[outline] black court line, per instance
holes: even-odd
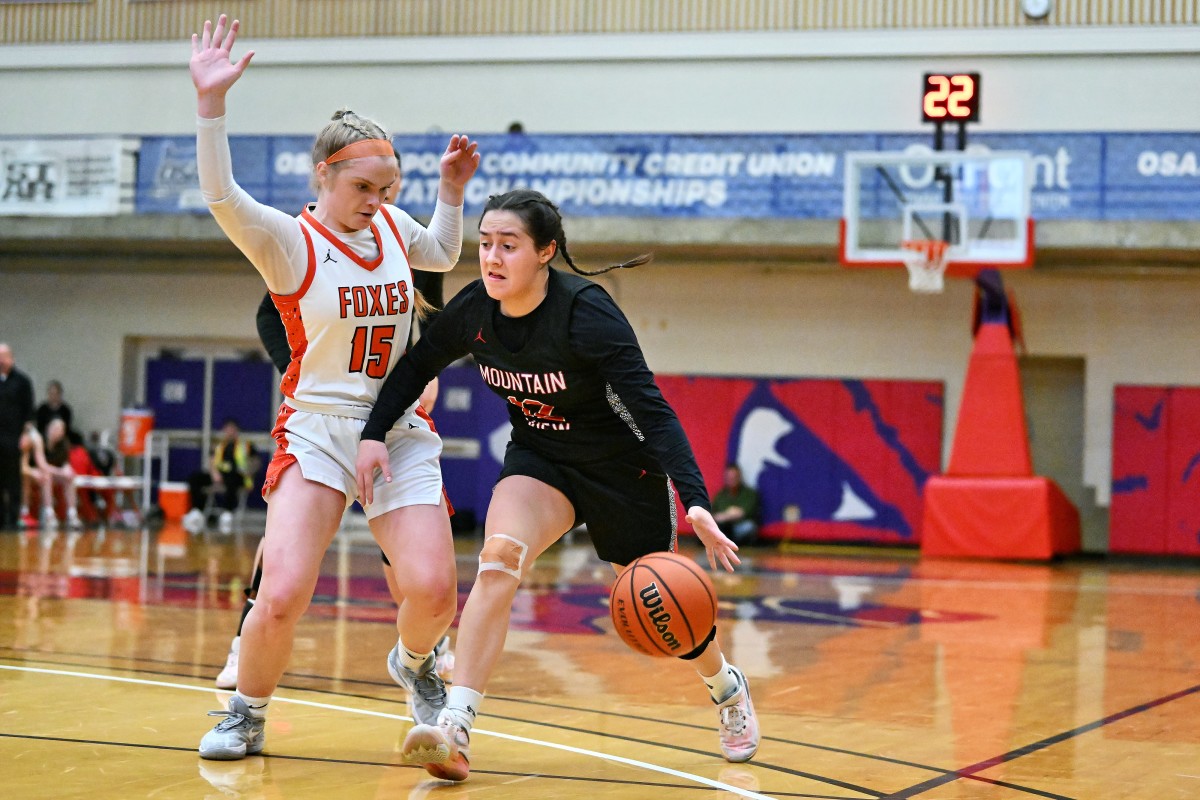
[[[960,778],[999,786],[1027,794],[1052,800],[1071,800],[1075,799],[1027,786],[966,773],[971,769],[950,771],[940,767],[860,751],[764,735],[763,740],[834,753],[938,773],[937,777],[903,791],[926,790]],[[550,702],[490,695],[489,700],[545,707],[706,731],[706,726],[663,719]],[[603,738],[612,738],[700,755],[712,755],[707,751],[534,720],[524,717],[490,714],[494,719],[584,733]],[[831,779],[773,764],[757,761],[752,764],[759,769],[773,771],[841,786],[883,800],[899,800],[912,796],[901,793],[890,794],[848,784],[841,784]],[[281,684],[279,688],[381,702],[397,702],[388,697],[291,684]],[[177,678],[192,678],[197,676],[166,671],[132,668],[131,672]],[[198,666],[193,663],[133,657],[118,657],[123,660],[185,666]],[[362,679],[342,678],[340,682],[392,688],[394,683]],[[43,663],[94,668],[112,668],[105,665],[53,660],[42,658]],[[329,676],[289,673],[294,678],[329,681]],[[53,654],[112,660],[109,656],[96,656],[84,653]],[[3,650],[44,654],[39,651],[0,646]],[[980,770],[992,765],[992,760],[981,762]],[[1137,713],[1133,710],[1122,714]]]
[[[24,648],[16,648],[0,645],[0,650],[40,655],[39,662],[61,666],[88,667],[98,669],[114,669],[111,661],[123,661],[191,667],[198,670],[194,673],[175,672],[134,667],[121,668],[128,672],[177,678],[197,678],[209,680],[211,676],[199,672],[199,668],[216,669],[211,665],[198,665],[193,662],[185,662],[129,656],[108,656],[77,652],[62,652],[50,653]],[[593,714],[599,716],[639,721],[703,731],[712,730],[709,726],[553,702],[488,694],[487,700]],[[763,736],[761,741],[785,744],[871,760],[942,774],[946,768],[881,755],[773,736]],[[390,702],[396,702],[388,697],[300,685],[281,683],[279,688],[297,691],[317,692],[336,696]],[[340,683],[403,690],[392,682],[354,678],[337,678]],[[44,656],[66,656],[102,659],[110,663],[100,665],[84,662],[56,660]],[[286,677],[326,682],[336,680],[328,676],[289,672],[284,673]],[[487,717],[537,724],[527,718],[488,714]]]
[[[702,756],[712,756],[712,751],[704,750],[617,734],[534,720],[521,717],[509,717],[497,715],[488,715],[494,719],[501,719],[522,724],[528,724],[602,738],[611,739]],[[833,778],[777,765],[752,762],[759,769],[768,770],[806,779],[856,792],[870,797],[882,799],[886,793],[846,782]],[[707,727],[702,730],[712,730]]]
[[[937,777],[892,794],[849,785],[843,786],[882,800],[902,800],[960,778],[999,786],[1024,793],[1053,800],[1075,800],[1069,797],[1027,786],[970,774],[1019,757],[1167,702],[1200,691],[1200,685],[1123,711],[1098,721],[959,770],[948,771],[941,767],[860,751],[765,735],[762,740],[834,753],[938,773]],[[689,723],[544,701],[488,695],[490,700],[545,707],[706,731],[708,727]],[[711,755],[707,751],[542,722],[523,717],[489,714],[495,719],[585,733],[604,738],[613,738],[701,755]],[[382,702],[397,702],[388,697],[291,684],[281,684],[279,688]],[[772,764],[755,761],[754,767],[839,785],[834,780]],[[0,646],[0,650],[47,655],[67,655],[112,661],[113,657],[79,653],[48,654],[30,649]],[[210,666],[176,661],[120,656],[120,660],[184,666]],[[197,675],[133,668],[131,672],[177,678],[193,678]],[[41,662],[66,666],[82,666],[92,668],[111,668],[111,666],[40,658]],[[340,682],[392,688],[394,683],[341,677]],[[293,673],[286,673],[294,678],[327,681],[334,680],[327,676]]]
[[[544,701],[488,695],[489,700],[554,708],[561,710],[589,713],[610,717],[667,725],[695,730],[709,731],[711,727],[707,726],[613,711],[607,711]],[[762,736],[762,742],[774,742],[860,758],[933,772],[944,773],[944,768],[865,752],[773,736]],[[506,719],[518,719],[529,722],[528,718],[516,718],[502,717]]]
[[[541,773],[472,769],[471,774],[477,775],[569,781],[690,790],[714,791],[714,787],[695,783],[678,784],[672,783]],[[0,732],[0,738],[35,741],[128,748],[184,753],[198,757],[196,748],[166,745],[155,745],[140,743]],[[419,770],[418,766],[373,761],[329,758],[264,753],[250,758],[258,757],[268,760],[293,761],[414,770]],[[769,792],[771,796],[803,798],[807,800],[847,800],[843,795],[823,795],[789,792]],[[232,763],[228,761],[214,761],[214,765]],[[760,790],[760,794],[769,794]]]
[[[697,755],[712,756],[711,751],[617,734],[506,715],[488,714],[488,718],[523,724],[527,724],[603,738],[622,741]],[[835,786],[873,798],[882,798],[887,793],[853,784],[829,777],[768,763],[756,762],[756,767]],[[386,698],[349,692],[342,692],[281,684],[279,688],[317,693],[331,696],[350,697],[381,702],[396,702]],[[710,730],[706,727],[681,723],[671,723],[667,720],[612,714],[646,721],[673,724],[699,730]],[[51,663],[63,666],[87,666],[94,669],[112,668],[52,661],[40,659],[44,663]],[[133,672],[176,677],[193,677],[189,676],[172,676],[168,673],[146,670],[128,670]],[[944,772],[940,769],[928,767],[933,771]],[[534,701],[527,701],[533,705],[540,705]],[[605,712],[590,712],[600,714]],[[572,707],[560,706],[567,709]]]
[[[545,707],[706,731],[711,729],[706,726],[663,719],[542,701],[488,695],[490,700]],[[943,777],[949,773],[943,768],[864,752],[765,735],[762,740],[802,747],[934,772]],[[699,755],[712,755],[708,751],[614,734],[505,715],[489,714],[491,718],[523,724],[528,724],[586,734],[603,738],[611,738]],[[882,800],[888,800],[891,796],[884,792],[842,783],[836,780],[774,764],[754,761],[755,767],[842,787]],[[392,699],[375,695],[280,683],[278,688],[381,702],[397,702]],[[976,781],[993,783],[1028,794],[1064,800],[1072,800],[1021,785],[973,777]],[[157,670],[129,668],[129,672],[178,678],[193,678],[197,676]],[[92,668],[112,668],[107,666],[41,658],[40,662],[62,666],[80,666]],[[132,657],[118,657],[123,660],[190,666],[197,666],[190,663]],[[338,679],[345,683],[356,683],[370,686],[393,687],[393,683],[360,679]],[[327,676],[286,673],[294,677],[328,681],[332,679]],[[39,653],[39,651],[0,646],[3,651]],[[108,657],[79,653],[69,653],[74,656],[113,660]]]
[[[614,733],[603,732],[586,728],[578,728],[556,723],[537,720],[531,720],[527,717],[519,717],[496,714],[489,714],[488,719],[525,724],[573,733],[584,734],[598,738],[630,742],[649,747],[657,747],[698,756],[712,756],[712,751],[655,741]],[[888,793],[837,780],[839,779],[774,764],[755,762],[756,768],[776,772],[834,786],[873,798],[882,798]],[[294,691],[318,693],[333,697],[350,697],[384,703],[395,703],[396,700],[361,693],[331,691],[324,688],[315,688],[282,684],[279,687]],[[699,730],[710,730],[710,728],[681,722],[673,722],[653,717],[640,717],[632,715],[611,714],[607,716],[625,717],[634,720],[672,724],[676,726]],[[93,664],[82,664],[74,662],[51,661],[40,658],[40,663],[52,663],[64,667],[87,667],[91,669],[112,669],[112,667],[98,667]],[[156,675],[171,676],[175,678],[191,678],[191,675],[173,675],[169,673],[146,669],[131,669],[127,672]],[[553,708],[593,712],[597,715],[606,715],[605,711],[595,711],[588,709],[574,709],[567,705],[560,705]],[[552,705],[547,703],[539,703],[534,700],[519,700],[530,705]],[[926,765],[927,770],[941,772],[945,770]],[[800,744],[784,740],[773,740],[790,744]],[[849,753],[856,757],[860,753]],[[763,737],[769,741],[774,739]]]
[[[992,782],[975,774],[997,765],[1012,761],[1154,708],[1200,692],[1200,684],[1190,687],[1132,707],[1084,725],[1043,739],[977,763],[945,774],[886,796],[880,800],[905,800],[960,779],[968,779]],[[1039,793],[1043,796],[1063,800],[1074,800],[1050,793]]]
[[[1019,786],[1008,782],[996,779],[991,779],[980,776],[963,776],[967,780],[999,787],[1019,790],[1040,797],[1048,798],[1048,800],[1075,800],[1075,799],[1048,791]]]

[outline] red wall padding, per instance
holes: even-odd
[[[1166,548],[1168,554],[1193,556],[1200,555],[1200,388],[1175,388],[1170,390],[1168,404],[1167,505]]]
[[[1114,552],[1200,556],[1200,387],[1117,386],[1114,393],[1113,451],[1110,520],[1110,550]]]
[[[666,398],[675,409],[692,444],[711,495],[720,487],[725,463],[739,462],[763,497],[763,537],[919,544],[924,481],[940,469],[943,416],[943,388],[940,383],[915,381],[781,380],[657,375],[656,379]]]

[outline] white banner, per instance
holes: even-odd
[[[133,156],[130,144],[118,138],[62,139],[0,139],[0,215],[41,216],[111,216],[132,211],[131,190]]]

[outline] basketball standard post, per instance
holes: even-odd
[[[899,152],[848,152],[844,172],[844,200],[841,230],[841,262],[848,267],[906,267],[910,277],[910,289],[919,293],[942,292],[945,275],[968,277],[987,267],[1016,268],[1032,266],[1034,230],[1029,209],[1033,172],[1030,154],[1020,151],[967,150],[967,126],[981,119],[981,73],[925,73],[921,102],[921,121],[934,125],[933,150],[915,146]],[[955,149],[947,151],[947,125],[956,126]]]
[[[961,73],[952,75],[925,73],[922,100],[922,121],[934,123],[934,150],[940,152],[945,150],[944,128],[947,121],[953,121],[957,127],[956,151],[966,150],[967,123],[979,121],[980,109],[981,73]],[[961,240],[961,229],[956,229],[956,221],[951,210],[947,209],[941,216],[941,248],[936,245],[937,239],[905,239],[905,248],[911,255],[904,260],[910,276],[910,289],[916,292],[942,292],[947,256],[946,247],[951,240]],[[934,178],[942,184],[944,204],[953,204],[952,176],[939,169]],[[915,242],[918,246],[909,246],[909,242]]]
[[[966,125],[979,119],[979,73],[946,74],[926,73],[921,118],[935,125],[934,150],[914,147],[905,151],[848,153],[845,162],[841,258],[846,267],[906,267],[912,292],[941,293],[946,275],[976,278],[978,308],[997,312],[980,318],[968,367],[948,468],[925,482],[921,543],[922,555],[1041,560],[1079,549],[1079,513],[1052,480],[1033,475],[1017,363],[1012,340],[1015,312],[998,270],[1033,266],[1034,239],[1031,217],[1032,161],[1029,152],[966,150]],[[945,151],[945,124],[958,124],[957,150]]]

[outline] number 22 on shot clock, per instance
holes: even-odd
[[[922,120],[926,122],[943,122],[947,121],[968,122],[978,122],[980,114],[980,73],[925,73],[924,78],[924,87],[922,97]]]

